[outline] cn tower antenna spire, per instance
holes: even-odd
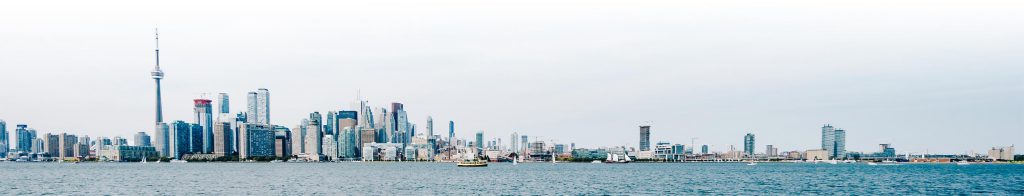
[[[156,70],[159,70],[159,37],[158,28],[156,28],[154,29],[155,35],[155,44],[156,62]]]

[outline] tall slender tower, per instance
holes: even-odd
[[[164,77],[164,73],[161,70],[159,66],[159,38],[158,31],[155,30],[155,38],[156,46],[155,50],[156,58],[156,64],[155,68],[151,73],[152,78],[156,81],[156,107],[155,124],[159,125],[163,122],[162,119],[162,105],[161,101],[160,80]]]

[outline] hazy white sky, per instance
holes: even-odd
[[[784,150],[802,150],[820,147],[820,127],[827,122],[847,130],[847,150],[874,152],[878,143],[893,143],[898,151],[944,153],[982,152],[992,146],[1022,144],[1024,127],[1024,3],[1017,1],[881,1],[366,1],[273,3],[242,1],[231,2],[177,1],[173,4],[150,1],[79,2],[0,2],[0,119],[6,120],[12,135],[15,124],[28,124],[40,131],[127,137],[138,131],[152,132],[154,84],[148,73],[153,67],[153,27],[160,27],[165,121],[192,120],[192,100],[206,93],[229,92],[233,113],[244,109],[245,93],[262,87],[271,90],[271,122],[292,127],[311,112],[346,109],[359,88],[372,105],[383,106],[391,102],[404,102],[412,120],[423,131],[427,115],[433,116],[437,133],[446,133],[447,120],[456,120],[456,134],[462,138],[484,129],[486,138],[501,137],[506,143],[511,132],[588,147],[638,144],[638,123],[652,120],[652,140],[689,144],[692,137],[718,151],[742,144],[744,133],[755,133],[759,153],[770,143]]]

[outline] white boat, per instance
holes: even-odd
[[[843,163],[854,163],[857,161],[851,160],[844,160]]]
[[[963,160],[956,162],[956,165],[970,165],[970,163],[964,160]]]
[[[626,163],[631,162],[630,158],[626,154],[621,160],[620,157],[619,158],[618,154],[612,154],[608,153],[607,156],[607,160],[606,158],[605,163]]]
[[[186,163],[189,161],[183,160],[172,160],[169,162],[174,163]]]
[[[598,160],[594,160],[590,163],[602,163],[602,162]]]
[[[512,163],[513,165],[517,165],[518,163],[517,159],[513,158],[513,162]]]
[[[830,164],[838,164],[839,162],[840,161],[836,160],[832,159],[834,160],[828,160],[827,162]]]
[[[874,166],[875,165],[879,165],[877,163],[873,162],[869,162],[866,164],[870,165]]]
[[[757,165],[757,163],[752,161],[747,164],[745,164],[749,166],[753,166]]]

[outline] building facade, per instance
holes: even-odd
[[[650,151],[650,126],[648,125],[641,125],[640,128],[640,134],[639,147],[640,151]]]
[[[755,153],[755,138],[754,134],[750,133],[747,133],[744,137],[744,155],[748,156],[749,157],[753,157]]]

